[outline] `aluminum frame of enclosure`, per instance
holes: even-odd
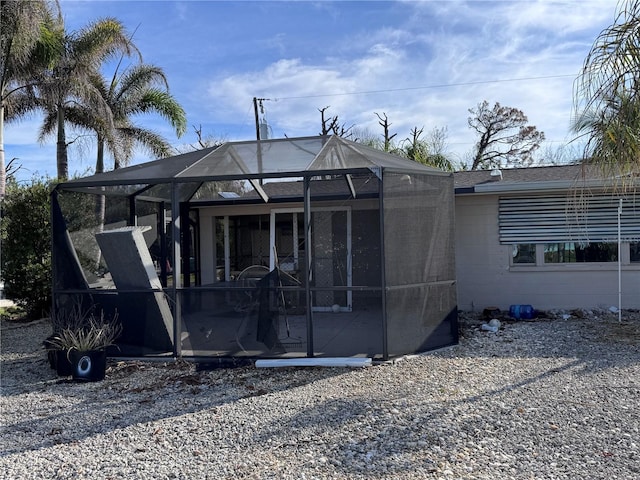
[[[226,143],[220,146],[58,184],[52,194],[53,256],[53,309],[59,311],[78,306],[120,318],[124,333],[111,355],[129,357],[185,357],[220,363],[240,358],[369,357],[382,360],[458,343],[453,228],[453,175],[334,136]]]

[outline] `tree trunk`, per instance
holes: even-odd
[[[489,143],[490,137],[489,129],[482,134],[480,139],[477,145],[477,150],[472,166],[471,170],[477,170],[481,165],[483,161],[484,154],[486,150]]]
[[[101,233],[104,229],[106,211],[106,200],[104,195],[97,195],[96,198],[95,213],[95,217],[97,225],[96,229],[96,233]],[[101,135],[98,134],[97,139],[97,156],[95,172],[96,174],[104,172],[104,140]],[[97,257],[95,261],[96,270],[100,267],[101,253],[98,248]]]
[[[5,162],[4,139],[4,101],[0,101],[0,199],[4,197],[5,192],[6,180],[6,166]]]
[[[102,232],[103,230],[105,219],[105,205],[106,203],[104,195],[98,195],[96,198],[96,203],[95,216],[98,227],[98,232]],[[97,174],[104,172],[104,140],[101,135],[97,135],[97,156],[95,172]]]
[[[0,101],[0,203],[4,197],[5,193],[6,176],[5,165],[4,138],[4,101]],[[1,264],[1,256],[2,242],[0,238],[0,266]],[[0,288],[0,293],[4,293]],[[0,268],[0,276],[2,272]]]
[[[95,171],[96,174],[104,172],[104,140],[99,133],[97,136],[97,157]]]
[[[68,163],[66,139],[64,123],[64,107],[59,104],[58,109],[57,118],[58,122],[57,135],[56,155],[57,163],[57,175],[59,180],[63,181],[68,179]]]

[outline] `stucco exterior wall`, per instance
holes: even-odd
[[[498,195],[456,195],[456,267],[458,303],[458,309],[479,311],[490,306],[506,310],[513,304],[530,304],[537,310],[584,308],[607,308],[618,305],[618,263],[581,263],[546,265],[528,266],[510,265],[511,246],[499,244],[498,213]],[[630,264],[627,255],[623,257],[621,281],[622,287],[622,308],[640,309],[640,264]]]

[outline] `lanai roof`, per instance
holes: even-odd
[[[67,188],[126,185],[151,185],[176,182],[199,182],[217,180],[303,176],[305,172],[322,173],[381,168],[394,171],[442,174],[442,171],[336,136],[319,136],[256,141],[229,142],[217,147],[205,149],[65,182],[60,186]]]
[[[449,173],[336,136],[317,136],[254,141],[229,142],[217,147],[213,147],[73,180],[58,184],[57,189],[102,195],[132,197],[155,201],[172,201],[172,185],[176,186],[176,197],[181,201],[193,198],[204,184],[229,181],[241,181],[245,183],[245,199],[253,191],[266,202],[270,199],[269,194],[262,185],[262,180],[281,179],[289,182],[297,178],[324,175],[349,174],[367,171],[378,175],[381,170],[404,173],[419,173],[431,175],[451,175]]]

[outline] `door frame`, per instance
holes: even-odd
[[[353,287],[352,256],[352,211],[351,206],[337,206],[335,207],[317,207],[312,209],[311,213],[322,211],[346,211],[347,230],[346,247],[346,287]],[[274,269],[276,264],[275,251],[276,234],[275,215],[282,213],[304,213],[304,207],[290,207],[288,208],[275,208],[270,210],[270,236],[269,240],[270,256],[270,270]],[[292,216],[293,240],[293,244],[294,262],[299,263],[299,256],[298,245],[299,241],[297,223],[297,216]],[[339,312],[348,312],[352,311],[352,290],[348,288],[346,298],[346,305],[340,305]],[[333,307],[313,306],[312,311],[334,311]],[[312,242],[304,247],[310,250]],[[313,230],[311,234],[313,237]]]

